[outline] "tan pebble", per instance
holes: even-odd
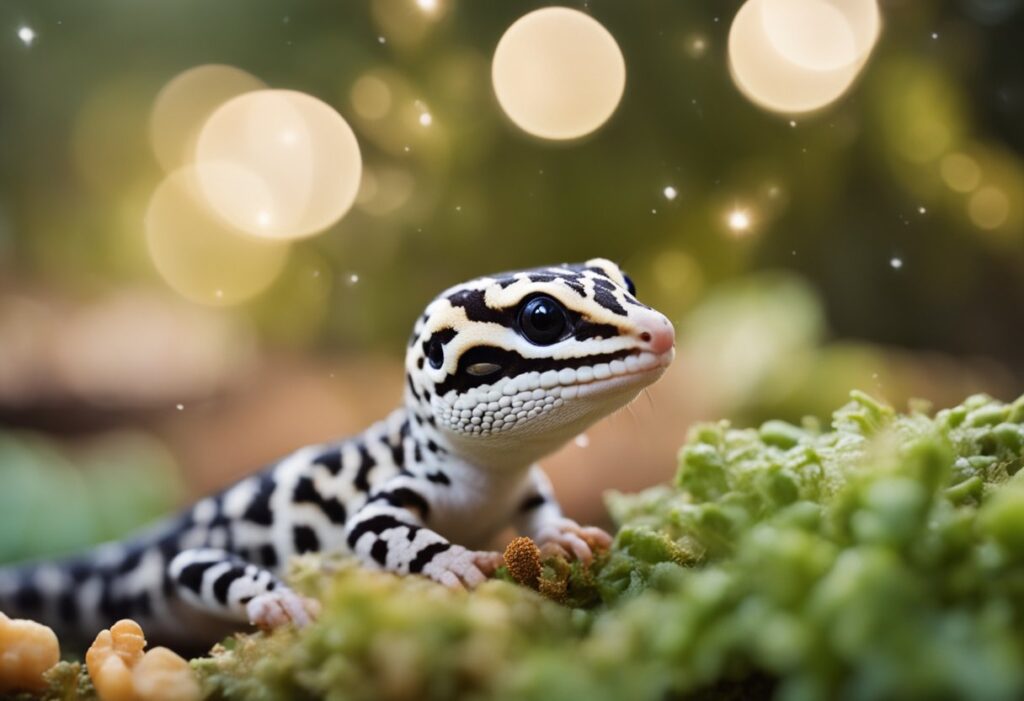
[[[60,660],[59,644],[56,634],[49,628],[36,622],[27,620],[11,619],[0,612],[0,693],[15,691],[44,691],[48,685],[42,675]]]
[[[187,661],[170,650],[160,647],[144,653],[146,643],[142,628],[135,622],[127,619],[118,622],[108,630],[101,631],[86,654],[86,662],[89,673],[101,701],[199,701],[200,689],[197,680]]]

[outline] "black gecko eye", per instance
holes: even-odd
[[[435,369],[439,369],[442,365],[444,361],[444,356],[443,343],[441,339],[436,336],[430,340],[427,354],[430,365]]]
[[[623,272],[623,277],[625,282],[627,291],[632,295],[636,296],[636,288],[634,283],[630,277]]]
[[[549,345],[558,341],[564,337],[569,321],[566,311],[562,305],[551,297],[542,295],[530,299],[522,306],[518,319],[520,331],[525,338],[536,345]]]

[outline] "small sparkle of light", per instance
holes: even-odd
[[[590,441],[589,437],[585,434],[578,434],[574,440],[576,446],[581,448],[585,448],[590,445]]]
[[[927,211],[927,209],[923,206],[919,206],[918,209],[919,214],[925,214]]]
[[[349,286],[354,286],[359,282],[360,278],[358,274],[353,272],[348,275],[346,281]]]
[[[462,209],[461,205],[457,205],[455,208],[455,209],[457,212],[461,212],[462,210]]]
[[[894,269],[898,269],[902,268],[903,264],[903,260],[897,257],[893,257],[890,261],[890,266]]]
[[[416,0],[416,4],[420,7],[419,8],[427,12],[432,12],[436,10],[438,6],[437,0]]]
[[[432,115],[428,112],[422,112],[419,117],[419,122],[422,126],[426,127],[432,125]]]
[[[404,145],[404,151],[408,153],[408,152],[412,151],[411,150],[410,146],[406,145],[405,147]]]
[[[176,409],[179,411],[183,411],[185,407],[184,408],[184,404],[179,403],[176,405]]]
[[[934,32],[930,35],[933,40],[937,40],[939,37],[939,36],[938,32]]]
[[[654,208],[652,208],[651,211],[652,214],[657,214],[657,210]]]
[[[17,34],[19,38],[26,46],[30,46],[34,41],[36,37],[35,31],[31,28],[27,26],[23,26],[18,29]]]
[[[795,128],[797,125],[797,124],[796,120],[791,120],[790,119],[789,124],[791,128]]]
[[[670,201],[675,200],[678,195],[678,191],[672,186],[666,186],[663,190],[663,194],[666,199]]]
[[[728,214],[727,222],[730,229],[737,232],[745,232],[750,228],[751,222],[749,214],[745,210],[735,209]]]
[[[703,36],[698,35],[694,35],[689,38],[687,47],[687,51],[692,58],[701,58],[706,53],[707,47],[707,42]]]
[[[265,228],[269,227],[271,223],[271,217],[270,213],[265,210],[262,210],[258,212],[256,217],[257,223],[260,227]]]
[[[378,40],[379,44],[385,44],[386,42],[386,38],[382,36],[378,36]]]

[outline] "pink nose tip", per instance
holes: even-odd
[[[638,323],[639,337],[648,344],[650,351],[656,354],[665,353],[673,347],[675,339],[674,329],[670,321],[665,317],[659,314],[649,318],[645,318]]]

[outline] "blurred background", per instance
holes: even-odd
[[[603,25],[625,62],[625,90],[602,72],[614,111],[571,134],[550,138],[511,109],[491,68],[496,46],[510,26],[542,3],[450,0],[131,2],[124,0],[7,0],[0,5],[0,486],[0,562],[56,553],[119,535],[300,445],[357,432],[401,401],[403,343],[418,312],[443,287],[488,272],[603,256],[619,261],[635,280],[641,299],[665,312],[677,325],[679,358],[666,377],[630,407],[578,438],[546,463],[571,516],[604,524],[603,490],[645,487],[673,475],[676,451],[693,421],[725,417],[746,426],[774,417],[827,416],[856,387],[903,407],[912,396],[947,406],[976,391],[1011,400],[1024,387],[1024,0],[882,1],[879,32],[851,18],[852,56],[835,61],[835,41],[779,46],[778,26],[768,40],[792,62],[777,75],[755,75],[772,61],[735,52],[761,45],[741,33],[739,13],[767,10],[733,1],[602,0],[568,3]],[[188,199],[211,182],[193,162],[206,146],[221,155],[241,129],[220,123],[221,141],[208,134],[221,102],[263,87],[299,91],[328,106],[330,150],[314,137],[303,157],[315,165],[301,195],[340,205],[313,223],[257,240],[229,215],[254,192],[232,179],[217,217]],[[838,69],[844,73],[809,98],[799,92],[808,80],[824,80]],[[780,17],[822,0],[774,0]],[[278,168],[281,184],[288,188],[302,179]],[[317,195],[321,181],[338,187]]]

